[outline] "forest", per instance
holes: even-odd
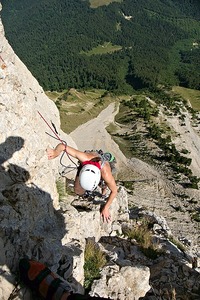
[[[199,90],[200,86],[200,4],[199,0],[167,0],[126,0],[92,8],[89,0],[17,0],[1,0],[2,6],[1,16],[7,38],[16,53],[25,64],[46,91],[60,91],[71,88],[99,88],[118,93],[129,93],[134,90],[147,89],[154,89],[159,85],[171,86],[178,85]],[[102,49],[102,52],[96,49]]]

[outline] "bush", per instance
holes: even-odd
[[[85,279],[84,286],[87,291],[89,291],[91,287],[93,281],[100,278],[100,269],[105,265],[107,261],[106,260],[105,254],[103,253],[95,242],[91,240],[88,240],[86,244],[85,251],[85,265],[84,263]]]
[[[157,244],[153,243],[153,236],[151,231],[151,227],[152,225],[146,218],[142,219],[142,220],[140,225],[137,224],[134,228],[129,228],[124,230],[124,234],[130,239],[134,239],[136,240],[141,251],[145,256],[151,259],[156,259],[160,254],[161,256],[162,252],[161,250],[157,248]]]
[[[56,186],[59,197],[59,201],[62,201],[63,197],[66,195],[65,188],[65,182],[64,184],[63,180],[59,179],[56,181]]]

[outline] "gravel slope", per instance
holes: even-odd
[[[129,180],[133,181],[133,195],[129,197],[129,204],[135,206],[145,207],[151,211],[155,212],[159,215],[165,217],[173,233],[178,238],[185,238],[193,241],[191,244],[191,249],[198,254],[199,250],[199,233],[198,222],[191,222],[190,212],[191,204],[177,195],[186,193],[189,197],[188,199],[194,199],[200,204],[200,190],[184,189],[181,186],[167,180],[159,170],[147,164],[141,160],[134,158],[130,160],[126,158],[117,145],[106,130],[106,128],[110,123],[114,122],[114,118],[118,111],[115,103],[112,103],[100,113],[98,117],[80,126],[69,135],[74,141],[79,149],[83,151],[87,149],[100,149],[112,152],[115,156],[118,162],[117,169],[120,174],[117,179],[124,180]],[[191,124],[189,115],[186,114],[185,125],[181,125],[180,120],[176,117],[168,117],[167,121],[173,131],[178,133],[173,140],[178,150],[187,149],[189,152],[188,156],[192,158],[192,163],[191,167],[193,172],[196,176],[200,177],[200,147],[200,138],[197,127],[194,128]],[[180,211],[176,210],[180,207]]]

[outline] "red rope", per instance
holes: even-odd
[[[66,145],[65,144],[56,133],[51,127],[45,119],[38,110],[38,113],[40,116],[51,130],[57,138],[59,140],[60,140],[61,143],[65,145],[66,148]]]
[[[68,153],[66,147],[67,149],[67,144],[60,139],[60,138],[56,133],[51,127],[39,111],[38,112],[38,113],[43,120],[51,130],[60,142],[65,146],[65,150],[64,150],[68,157],[70,161],[74,164],[75,164],[75,165],[77,169],[77,166],[75,162],[73,162],[73,161],[70,157]],[[60,162],[61,164],[61,159]],[[64,166],[63,163],[62,165]],[[62,157],[61,158],[62,160]]]

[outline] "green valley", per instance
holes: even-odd
[[[181,1],[143,0],[139,1],[127,0],[120,1],[80,0],[54,0],[50,1],[44,0],[26,0],[10,1],[2,0],[2,19],[6,36],[15,52],[23,61],[45,90],[60,91],[73,88],[78,89],[103,89],[116,94],[129,94],[136,90],[147,89],[155,89],[159,84],[169,86],[175,85],[193,89],[200,89],[200,50],[199,46],[200,40],[200,2],[187,0]]]

